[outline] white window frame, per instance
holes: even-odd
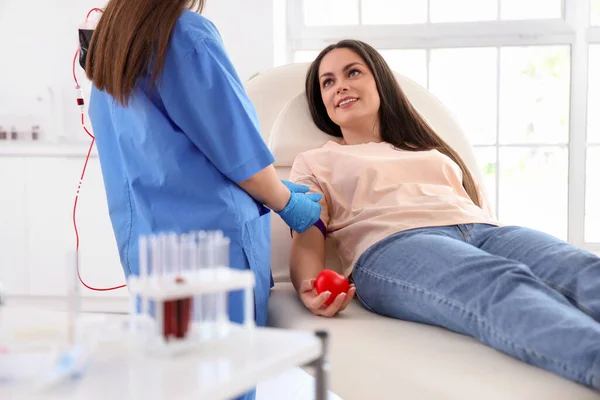
[[[508,46],[547,45],[571,45],[571,67],[569,141],[567,145],[569,150],[568,199],[568,241],[576,246],[600,253],[600,243],[585,242],[584,232],[585,210],[586,148],[597,144],[586,143],[587,127],[588,54],[590,44],[600,44],[600,27],[590,26],[590,0],[562,0],[562,18],[537,20],[464,22],[439,24],[430,23],[429,4],[428,8],[427,23],[406,25],[359,25],[347,26],[310,27],[303,24],[303,0],[287,0],[287,62],[292,62],[295,51],[308,50],[320,50],[328,45],[349,37],[359,38],[379,49],[426,49],[428,67],[431,49],[469,47],[495,47]],[[499,160],[499,140],[493,145],[483,145],[474,147],[495,147],[497,164]],[[496,174],[496,206],[499,207],[499,180]],[[535,147],[535,144],[523,144],[523,147]],[[496,83],[500,85],[500,73]],[[361,0],[357,3],[360,11]]]

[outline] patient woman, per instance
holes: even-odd
[[[600,388],[600,258],[546,234],[522,227],[502,225],[494,218],[484,194],[460,156],[440,138],[408,101],[381,55],[369,45],[358,41],[345,40],[324,49],[310,67],[306,80],[306,91],[312,119],[321,130],[338,139],[299,155],[293,165],[290,180],[310,186],[312,191],[323,194],[321,219],[323,231],[316,226],[300,234],[294,233],[291,261],[291,277],[301,300],[314,314],[331,317],[346,307],[354,295],[372,312],[399,319],[440,326],[473,337],[498,350],[591,387]],[[323,234],[333,240],[345,274],[353,283],[348,294],[338,295],[330,306],[324,305],[331,293],[316,294],[314,279],[325,267],[325,243]]]

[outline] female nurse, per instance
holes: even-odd
[[[279,180],[272,164],[274,159],[261,138],[257,116],[227,55],[216,27],[200,14],[204,0],[110,0],[95,30],[86,58],[86,74],[93,83],[89,111],[95,134],[112,223],[125,275],[138,273],[137,237],[141,234],[164,231],[180,233],[202,230],[220,230],[231,240],[230,263],[233,268],[252,270],[256,276],[255,293],[256,323],[265,325],[269,291],[272,284],[270,269],[270,209],[278,213],[294,231],[303,232],[318,220],[320,213],[319,194],[306,194],[308,188]],[[242,321],[242,295],[236,294],[229,298],[229,312],[232,321]]]

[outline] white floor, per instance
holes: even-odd
[[[257,390],[256,400],[315,400],[314,387],[315,381],[312,376],[300,368],[296,368],[285,372],[266,381],[259,383]],[[328,400],[344,400],[330,391],[329,393]]]

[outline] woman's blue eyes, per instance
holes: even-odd
[[[353,69],[349,71],[348,76],[351,77],[358,75],[361,72],[357,69]],[[325,87],[329,86],[329,84],[333,82],[333,80],[329,78],[324,81],[323,82],[323,87]]]

